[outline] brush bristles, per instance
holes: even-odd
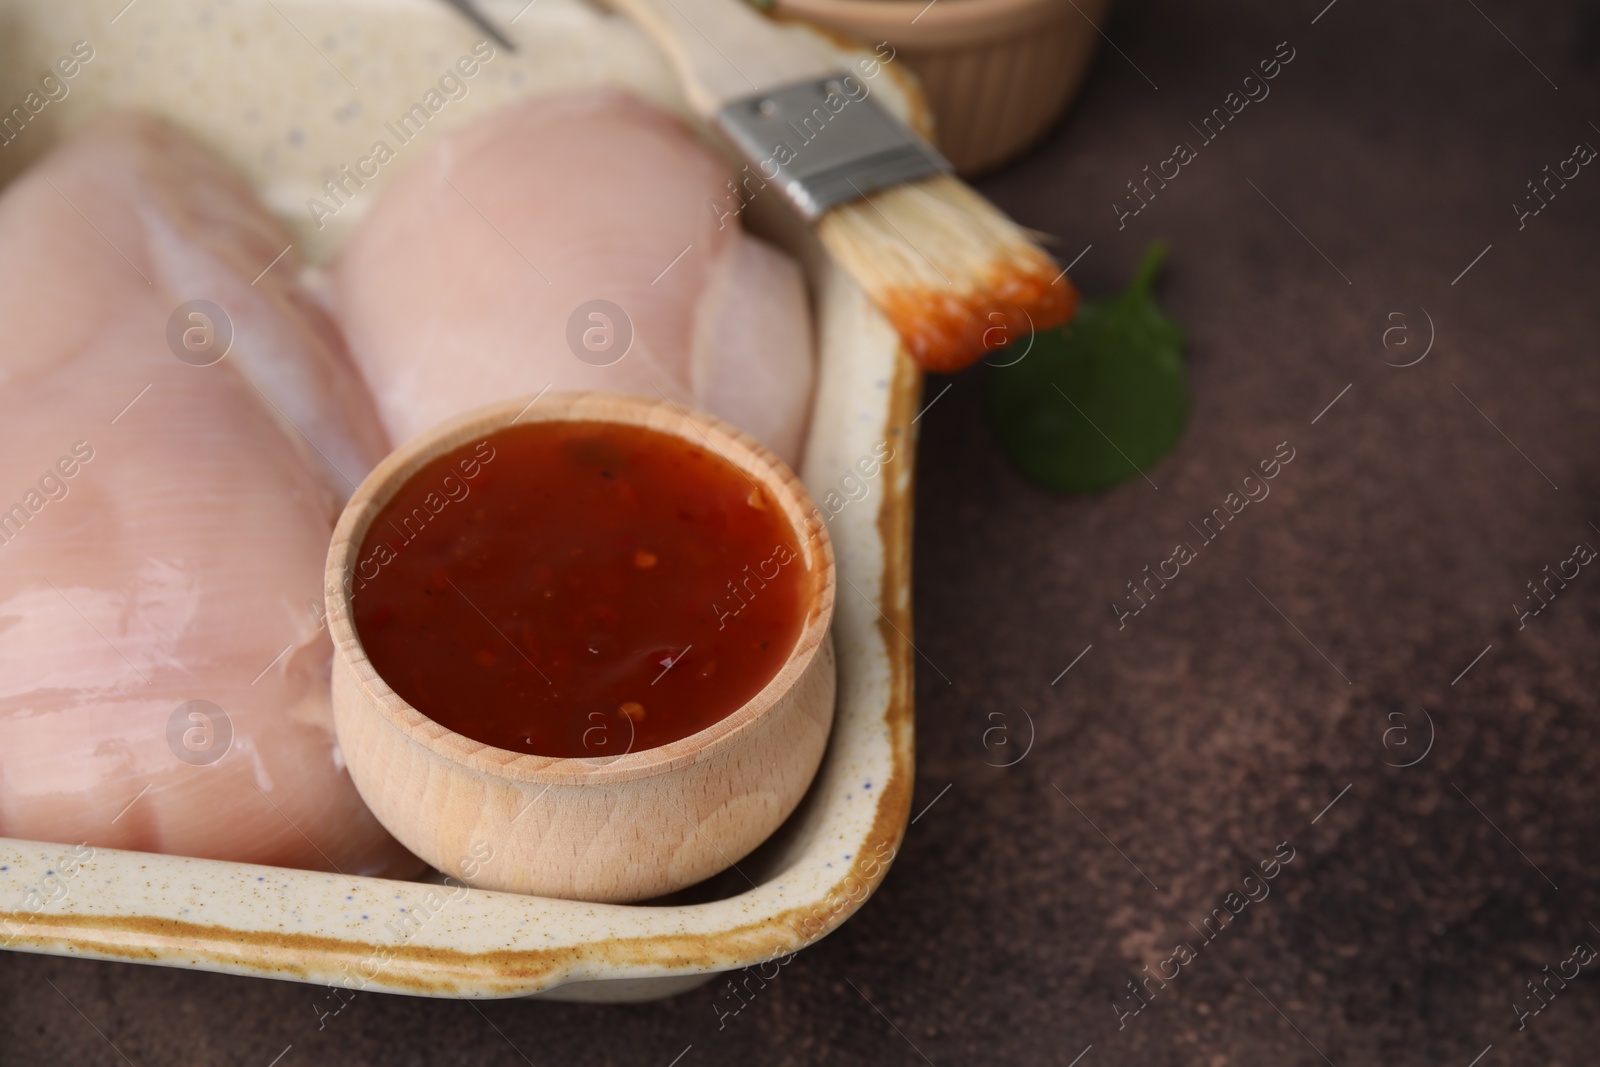
[[[827,249],[889,318],[916,362],[926,370],[950,372],[969,365],[985,352],[1069,319],[1077,304],[1077,291],[1020,227],[957,178],[939,175],[896,187],[831,209],[821,220],[818,233]]]

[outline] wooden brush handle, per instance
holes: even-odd
[[[690,105],[703,117],[710,117],[725,104],[788,83],[837,72],[837,64],[779,29],[742,0],[607,0],[611,5],[631,19],[666,52],[678,73]]]

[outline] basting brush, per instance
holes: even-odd
[[[692,108],[727,138],[749,164],[738,188],[755,192],[771,183],[817,230],[825,247],[887,317],[915,361],[926,371],[949,372],[964,368],[993,347],[1067,321],[1077,305],[1077,292],[1054,262],[1016,223],[951,174],[952,167],[937,151],[882,108],[861,80],[772,24],[741,0],[610,0],[669,53]]]

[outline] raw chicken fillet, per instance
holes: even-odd
[[[0,195],[0,321],[7,325],[0,366],[0,835],[356,873],[401,873],[418,868],[364,807],[341,763],[332,728],[329,685],[331,645],[320,620],[324,559],[339,505],[387,448],[381,426],[332,322],[298,287],[291,242],[238,177],[188,137],[150,118],[116,113],[91,124]],[[170,338],[219,323],[180,316],[178,332],[168,331],[176,308],[198,298],[220,305],[232,323],[232,349],[210,365]]]
[[[494,401],[554,390],[595,389],[632,393],[705,409],[751,432],[794,466],[801,451],[813,380],[812,335],[803,281],[795,261],[742,230],[728,166],[677,119],[618,90],[531,97],[438,140],[385,192],[335,261],[334,291],[339,317],[392,440],[402,442],[447,418]]]

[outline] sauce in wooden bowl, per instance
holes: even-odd
[[[800,638],[814,582],[794,530],[771,494],[732,463],[682,437],[639,426],[604,422],[534,422],[502,428],[424,463],[380,511],[366,533],[350,579],[355,628],[372,665],[398,696],[431,719],[462,735],[498,748],[553,757],[615,756],[687,738],[739,709],[776,676]]]

